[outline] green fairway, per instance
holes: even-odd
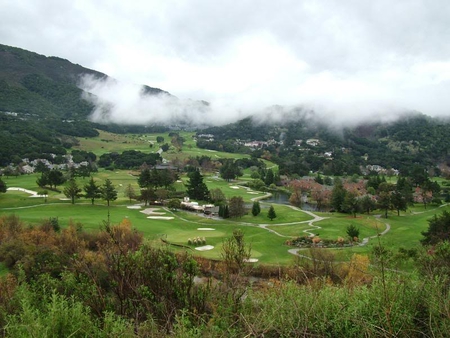
[[[142,206],[132,206],[137,202],[131,201],[124,195],[126,187],[131,185],[137,194],[139,190],[137,179],[140,172],[131,170],[121,170],[109,171],[102,169],[92,175],[99,186],[107,179],[111,180],[117,191],[117,198],[108,209],[104,200],[98,199],[92,206],[90,200],[79,198],[73,206],[63,193],[64,186],[58,186],[58,191],[47,190],[48,197],[32,197],[30,193],[14,190],[10,190],[0,196],[0,215],[16,214],[26,224],[37,224],[51,217],[57,217],[61,227],[65,227],[71,222],[82,224],[84,229],[91,231],[99,230],[109,217],[112,224],[117,224],[126,219],[149,240],[158,240],[163,239],[173,244],[187,245],[189,239],[198,238],[207,240],[205,244],[215,246],[211,251],[199,251],[192,245],[193,254],[209,258],[220,259],[223,240],[232,235],[234,229],[239,228],[244,231],[246,239],[252,246],[252,257],[269,264],[289,264],[295,257],[287,252],[293,248],[284,244],[286,240],[301,236],[317,235],[322,239],[335,240],[339,237],[347,238],[346,230],[349,225],[355,225],[360,231],[360,242],[365,238],[370,238],[366,245],[331,250],[339,260],[349,260],[354,253],[368,254],[372,252],[374,246],[380,244],[395,252],[399,248],[415,248],[420,246],[421,232],[428,228],[427,220],[434,215],[450,208],[446,206],[439,208],[417,204],[398,216],[395,211],[390,211],[386,220],[378,215],[357,215],[357,217],[335,213],[308,213],[285,205],[273,204],[277,217],[271,221],[267,216],[270,204],[260,200],[261,213],[254,217],[250,211],[254,200],[267,196],[267,192],[254,191],[242,185],[250,179],[251,172],[247,169],[239,180],[229,182],[222,179],[215,173],[204,173],[204,181],[209,189],[221,189],[227,199],[236,196],[242,197],[249,212],[241,218],[225,220],[183,211],[170,211],[161,207],[152,214],[139,212],[147,208]],[[97,138],[80,138],[79,148],[100,155],[106,152],[121,152],[125,150],[156,151],[160,145],[155,141],[158,136],[164,137],[164,143],[170,143],[169,133],[151,134],[133,134],[119,135],[101,131]],[[197,156],[208,156],[212,158],[238,158],[249,157],[244,154],[233,154],[197,148],[193,137],[194,133],[182,132],[180,134],[185,140],[181,152],[172,148],[162,156],[167,159],[184,159]],[[37,192],[43,191],[35,184],[40,174],[32,174],[15,177],[3,177],[8,188],[22,188]],[[187,174],[180,174],[180,180],[174,184],[175,191],[186,191]],[[90,178],[75,178],[80,189],[88,182]],[[264,160],[267,167],[277,167],[271,162]],[[387,232],[382,236],[376,236],[383,231]]]

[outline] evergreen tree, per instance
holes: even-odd
[[[370,211],[376,209],[376,205],[375,201],[372,200],[371,196],[367,195],[366,195],[359,199],[360,210],[363,212],[367,212],[365,213],[370,214]]]
[[[317,173],[315,180],[316,182],[320,184],[324,184],[324,181],[320,174],[321,173]]]
[[[269,186],[274,183],[274,174],[272,170],[273,169],[269,169],[268,168],[267,173],[265,177],[265,179],[264,181],[266,186]]]
[[[356,214],[359,210],[360,203],[356,194],[352,192],[347,192],[345,195],[344,201],[342,207],[342,211],[350,213],[356,218]]]
[[[351,224],[346,228],[346,232],[351,241],[355,240],[354,239],[354,238],[358,238],[360,233],[359,229],[358,228],[357,229],[355,225]]]
[[[425,238],[420,241],[424,245],[434,245],[442,241],[450,241],[450,214],[448,211],[444,211],[441,215],[438,216],[436,215],[427,222],[429,222],[429,226],[427,231],[422,232],[422,234]]]
[[[51,169],[47,174],[48,174],[48,185],[49,183],[51,188],[53,185],[56,190],[56,186],[59,185],[63,184],[66,180],[64,177],[63,173],[59,170],[55,169]]]
[[[228,181],[235,179],[236,177],[240,176],[240,170],[237,164],[232,160],[225,160],[221,168],[220,169],[220,174],[222,178]]]
[[[91,199],[91,203],[92,205],[94,204],[94,200],[99,198],[102,196],[100,187],[97,185],[92,176],[90,180],[87,184],[84,185],[83,189],[85,193],[84,197],[90,199]]]
[[[75,199],[80,197],[82,189],[80,189],[75,179],[73,178],[71,179],[70,179],[68,184],[64,189],[64,194],[66,197],[71,199],[71,203],[73,204],[75,203]]]
[[[192,199],[201,200],[207,201],[209,197],[209,193],[208,189],[206,185],[203,181],[203,177],[198,169],[196,169],[196,170],[190,173],[189,176],[189,180],[186,185],[187,185],[187,192],[188,196]]]
[[[344,204],[345,198],[347,192],[344,188],[341,180],[337,178],[336,177],[334,184],[334,185],[331,196],[331,204],[334,209],[338,212],[342,212]]]
[[[406,211],[407,209],[408,204],[407,199],[404,194],[400,191],[398,190],[394,190],[391,195],[391,201],[393,209],[397,210],[398,217],[400,215],[400,211]]]
[[[392,192],[394,189],[393,185],[385,182],[384,182],[379,185],[378,192],[378,194],[377,207],[385,212],[385,218],[389,217],[388,216],[388,210],[392,210],[393,209],[392,198]]]
[[[110,205],[110,201],[113,201],[117,199],[117,191],[115,188],[115,187],[109,179],[106,179],[105,182],[101,188],[101,195],[103,199],[107,201],[107,205],[109,206]]]
[[[223,218],[225,219],[230,218],[230,214],[229,207],[228,205],[225,205],[223,213]]]
[[[258,216],[256,215],[260,214],[261,210],[259,201],[255,201],[253,204],[252,209],[252,215],[254,216]]]
[[[7,189],[7,187],[4,181],[0,178],[0,192],[2,193],[6,193]]]
[[[268,213],[267,217],[268,215],[268,217],[271,221],[275,218],[277,217],[275,210],[273,206],[270,206]]]

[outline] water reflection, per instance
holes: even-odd
[[[277,191],[276,192],[272,192],[272,196],[268,198],[261,200],[261,202],[279,204],[290,205],[289,201],[290,195],[290,193],[289,193]],[[303,210],[310,211],[317,211],[316,204],[304,203],[299,207]]]

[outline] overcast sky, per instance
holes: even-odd
[[[306,105],[336,117],[348,119],[374,116],[404,109],[417,110],[429,115],[450,116],[450,1],[446,0],[279,0],[261,1],[163,0],[79,0],[0,0],[0,43],[19,47],[49,56],[58,56],[107,74],[125,83],[144,84],[165,90],[182,99],[208,100],[224,115],[234,116],[240,112],[250,112],[272,105]]]

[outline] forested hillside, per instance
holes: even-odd
[[[406,174],[415,163],[430,168],[435,168],[448,165],[449,159],[450,140],[447,136],[450,132],[450,124],[448,120],[433,118],[417,113],[406,114],[393,123],[368,123],[340,129],[336,129],[331,125],[300,116],[296,121],[260,124],[256,115],[229,125],[204,129],[198,134],[211,135],[210,139],[199,138],[198,145],[204,148],[237,152],[251,151],[245,145],[252,141],[262,141],[258,146],[253,146],[251,153],[256,157],[263,156],[279,164],[282,173],[304,175],[311,171],[321,171],[328,175],[361,174],[361,167],[377,165],[387,169],[394,168]]]
[[[416,113],[408,113],[391,123],[368,123],[336,129],[331,123],[320,121],[311,110],[307,112],[298,107],[291,110],[283,109],[274,112],[278,119],[264,122],[258,114],[225,126],[202,129],[199,134],[213,134],[213,139],[197,138],[198,147],[230,152],[250,153],[256,158],[262,157],[276,162],[280,168],[280,173],[304,175],[311,171],[321,171],[328,175],[360,174],[362,169],[372,165],[397,169],[406,174],[415,163],[438,171],[450,161],[448,157],[450,122]],[[0,45],[0,141],[3,146],[0,150],[0,165],[6,165],[12,161],[38,153],[47,152],[62,154],[77,141],[72,137],[89,137],[98,135],[97,128],[117,133],[132,132],[165,132],[169,127],[160,125],[144,126],[103,125],[90,122],[88,118],[94,107],[90,102],[82,99],[83,90],[77,86],[82,75],[86,74],[103,80],[108,76],[57,57],[48,57],[17,48]],[[160,89],[143,86],[146,95],[163,93],[170,95]],[[244,145],[251,141],[261,141],[260,146],[252,147]]]
[[[74,140],[71,136],[90,137],[98,135],[97,129],[109,130],[117,133],[132,131],[140,132],[165,130],[164,127],[149,128],[145,126],[133,126],[103,125],[91,123],[88,118],[93,108],[92,104],[82,98],[83,90],[77,86],[80,80],[80,76],[87,74],[99,79],[106,79],[107,75],[72,63],[67,60],[56,57],[48,57],[10,46],[0,45],[0,141],[2,145],[0,152],[0,166],[5,165],[17,158],[32,157],[32,153],[45,153],[64,154],[67,148],[71,146]],[[144,86],[145,93],[149,95],[164,93],[160,89]]]

